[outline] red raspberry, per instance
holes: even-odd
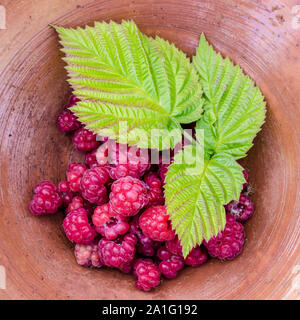
[[[53,214],[57,212],[59,208],[62,204],[62,198],[56,186],[52,182],[48,181],[43,181],[34,188],[34,194],[33,198],[29,204],[29,208],[32,213],[38,216],[42,215]]]
[[[139,228],[138,221],[138,216],[135,216],[132,221],[130,225],[130,232],[138,237],[137,253],[150,257],[155,255],[156,250],[160,247],[161,243],[153,240],[142,233],[141,229]]]
[[[220,259],[224,259],[231,260],[241,253],[243,247],[244,241],[244,228],[240,223],[236,221],[233,215],[227,213],[226,218],[226,224],[225,229],[216,236],[209,240],[208,242],[204,241],[203,243],[208,250],[208,252],[211,256],[216,257]]]
[[[72,211],[66,216],[63,222],[63,227],[67,237],[70,241],[79,244],[91,244],[96,236],[96,232],[93,227],[89,223],[88,216],[88,212],[85,208],[80,208]]]
[[[189,266],[193,267],[197,267],[201,265],[207,261],[207,252],[201,247],[195,247],[197,248],[193,248],[188,255],[184,260],[184,263]]]
[[[182,247],[177,235],[176,235],[174,239],[172,240],[166,241],[165,245],[166,245],[167,250],[171,253],[175,255],[182,256],[183,256],[182,251]]]
[[[107,188],[103,185],[108,182],[109,177],[106,170],[100,167],[94,167],[94,168],[86,170],[83,175],[80,184],[81,193],[83,197],[91,203],[99,205],[104,204],[107,200]]]
[[[90,203],[86,201],[81,197],[79,196],[75,196],[69,204],[66,210],[66,212],[67,214],[77,209],[82,208],[86,209],[89,215],[93,213],[93,209]]]
[[[113,211],[123,216],[131,216],[135,215],[148,203],[149,199],[147,193],[147,187],[145,183],[135,178],[129,176],[120,179],[114,182],[111,187],[110,200],[110,205]]]
[[[157,257],[161,260],[167,260],[171,258],[172,254],[172,253],[169,252],[165,246],[160,247],[157,251]]]
[[[62,180],[58,185],[58,189],[62,194],[63,205],[68,206],[71,202],[73,198],[73,193],[70,189],[70,187],[68,181],[64,180]]]
[[[85,159],[85,163],[88,167],[93,168],[95,166],[99,166],[99,164],[98,164],[96,156],[98,150],[97,148],[91,151],[91,152],[86,154]]]
[[[96,227],[96,231],[108,240],[112,240],[116,239],[120,235],[124,235],[129,230],[129,226],[128,222],[118,216],[114,216],[114,214],[110,208],[110,204],[106,204],[99,206],[95,209],[93,217],[93,223]]]
[[[72,140],[77,150],[82,152],[86,152],[96,148],[100,145],[100,142],[96,140],[97,136],[97,135],[87,129],[83,127],[81,128],[80,128],[74,133],[73,140]]]
[[[246,221],[247,220],[253,215],[254,211],[254,205],[250,198],[250,197],[245,194],[241,194],[239,201],[232,201],[228,204],[225,207],[226,211],[231,214],[235,217],[237,221],[242,222]]]
[[[82,101],[78,98],[77,97],[77,96],[72,94],[69,99],[67,105],[69,107],[71,107],[77,104],[77,102]]]
[[[68,109],[64,109],[58,117],[57,120],[57,124],[59,129],[63,132],[68,132],[76,130],[81,127],[81,123],[78,121],[76,116]]]
[[[78,264],[87,267],[94,267],[99,268],[103,266],[98,253],[98,247],[97,243],[93,243],[89,245],[77,244],[76,244],[74,253],[75,255],[76,260]]]
[[[73,162],[68,165],[67,172],[67,180],[69,183],[69,184],[71,191],[76,192],[78,192],[80,189],[80,182],[83,175],[86,170],[87,169],[85,165],[79,163]]]
[[[156,241],[166,241],[174,239],[175,235],[174,231],[172,229],[171,222],[168,215],[167,216],[167,211],[165,206],[157,206],[146,209],[142,214],[139,219],[139,225],[145,235]]]
[[[139,149],[134,146],[130,147],[126,145],[122,144],[118,144],[113,141],[108,141],[101,146],[98,150],[97,156],[97,160],[100,165],[105,166],[109,165],[109,171],[110,177],[115,180],[128,176],[136,178],[141,178],[148,169],[149,171],[150,165],[148,151],[147,149]]]
[[[167,278],[170,279],[175,278],[180,270],[184,268],[184,261],[182,257],[174,255],[171,255],[171,257],[167,259],[160,262],[159,267],[160,272]]]
[[[160,280],[161,274],[158,268],[154,262],[150,259],[137,259],[134,264],[134,274],[137,278],[137,280],[135,284],[137,288],[144,291],[148,291],[157,286],[160,284]]]
[[[121,237],[113,241],[108,240],[103,238],[99,241],[98,248],[99,256],[102,261],[106,266],[118,268],[124,272],[130,272],[132,262],[135,256],[136,249],[135,247],[137,240],[135,236],[130,234],[126,234],[123,238]]]
[[[148,185],[149,189],[148,194],[149,198],[149,202],[148,207],[153,206],[159,205],[163,205],[165,201],[164,196],[164,194],[162,188],[162,184],[160,178],[158,178],[158,174],[154,172],[149,172],[151,173],[146,174],[144,178],[145,183]]]

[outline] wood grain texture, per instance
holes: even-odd
[[[7,277],[6,290],[0,290],[0,299],[223,299],[285,299],[300,298],[299,286],[300,264],[299,256],[300,168],[300,79],[300,30],[292,27],[295,15],[291,9],[298,1],[284,0],[251,1],[171,0],[113,0],[109,1],[73,0],[8,0],[0,2],[7,8],[7,30],[0,30],[0,205],[0,265],[5,266]],[[64,106],[70,92],[55,32],[49,27],[49,23],[67,26],[75,26],[110,19],[119,22],[123,19],[134,19],[142,31],[150,35],[158,35],[173,42],[190,55],[194,54],[200,33],[204,32],[214,47],[237,63],[257,82],[266,97],[268,105],[267,121],[246,161],[255,195],[256,214],[246,225],[247,238],[243,254],[231,262],[221,262],[213,260],[198,269],[187,268],[174,281],[164,281],[160,287],[149,293],[136,291],[132,277],[112,270],[93,270],[82,268],[75,263],[72,248],[66,239],[61,228],[62,213],[52,217],[36,218],[29,213],[27,206],[32,194],[32,187],[42,179],[50,179],[57,183],[64,176],[67,162],[80,156],[73,150],[69,137],[61,134],[56,127],[55,119]]]

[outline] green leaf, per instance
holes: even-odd
[[[204,116],[197,122],[197,127],[205,130],[205,144],[206,150],[209,154],[220,153],[226,153],[231,155],[236,159],[245,157],[247,152],[252,146],[252,142],[264,122],[266,112],[264,98],[259,88],[255,86],[252,80],[246,76],[238,65],[235,66],[228,58],[224,59],[221,55],[215,52],[212,46],[211,47],[202,33],[196,55],[193,60],[193,65],[198,72],[203,89],[205,98],[205,109]]]
[[[216,154],[210,159],[206,157],[202,169],[190,174],[191,165],[189,165],[184,162],[178,164],[178,159],[181,160],[183,151],[181,151],[174,157],[174,163],[170,165],[166,177],[165,194],[167,210],[176,233],[181,241],[184,256],[186,256],[193,247],[202,243],[203,239],[208,240],[219,232],[224,229],[226,220],[224,205],[232,200],[238,200],[243,184],[245,180],[242,173],[243,168],[229,155],[225,154]]]
[[[141,147],[150,147],[150,135],[151,129],[164,129],[168,132],[156,146],[151,146],[159,148],[174,147],[176,143],[180,141],[180,135],[176,135],[176,140],[168,144],[166,140],[173,129],[181,129],[179,124],[198,120],[202,114],[202,90],[198,75],[186,55],[171,44],[157,37],[155,40],[144,35],[140,32],[134,22],[123,21],[122,24],[96,22],[94,27],[67,29],[60,27],[55,27],[60,36],[68,72],[69,82],[73,86],[74,92],[82,101],[72,108],[81,122],[85,123],[87,127],[96,133],[109,135],[119,140],[121,133],[119,133],[119,122],[127,122],[127,128],[130,135],[129,144],[136,144]],[[137,129],[146,131],[146,137],[140,138]]]

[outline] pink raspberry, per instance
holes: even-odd
[[[137,240],[135,236],[130,234],[128,234],[123,237],[119,237],[119,238],[113,241],[102,238],[99,242],[98,246],[98,250],[100,258],[105,265],[111,267],[117,268],[124,272],[130,272],[132,262],[135,256],[136,249],[135,247]]]
[[[246,221],[247,220],[253,215],[254,211],[254,205],[250,198],[250,197],[245,194],[241,194],[239,201],[232,201],[228,204],[225,207],[226,211],[231,214],[235,217],[237,221],[242,222]]]
[[[89,223],[88,215],[88,211],[84,208],[80,208],[72,211],[66,216],[63,222],[63,227],[67,237],[70,241],[79,244],[91,244],[96,236],[97,234],[93,227]]]
[[[91,152],[86,154],[85,159],[85,163],[88,167],[93,168],[95,166],[99,166],[99,164],[98,164],[96,156],[98,148],[97,150],[97,148],[91,151]]]
[[[160,247],[157,251],[157,254],[156,254],[159,259],[162,260],[167,260],[171,258],[172,254],[172,253],[169,252],[165,246]]]
[[[76,244],[75,246],[75,250],[74,252],[76,260],[78,264],[87,267],[94,267],[99,268],[103,266],[98,253],[98,246],[96,242],[89,245],[80,244]]]
[[[116,239],[120,235],[126,234],[129,229],[129,225],[127,221],[123,219],[119,216],[115,216],[111,209],[109,204],[105,204],[100,206],[95,209],[93,217],[93,223],[96,228],[96,231],[108,240],[112,240]]]
[[[79,163],[73,162],[68,165],[67,172],[67,180],[69,184],[71,191],[75,192],[79,192],[80,188],[80,182],[83,175],[86,170],[87,169],[85,165]]]
[[[73,193],[70,189],[70,186],[68,182],[69,181],[63,180],[58,184],[58,189],[62,194],[63,205],[68,206],[71,202],[73,198]]]
[[[147,185],[148,185],[149,189],[148,194],[149,198],[149,202],[148,207],[159,205],[163,205],[165,201],[163,192],[162,185],[160,178],[158,178],[158,174],[154,172],[149,172],[149,173],[145,175],[144,180]]]
[[[78,129],[77,129],[74,135],[72,140],[77,150],[82,152],[86,152],[96,148],[100,145],[100,142],[96,140],[97,136],[97,135],[87,129],[83,127]]]
[[[184,263],[189,266],[193,267],[197,267],[201,265],[207,261],[207,252],[201,247],[195,247],[197,248],[193,248],[188,255],[184,260]]]
[[[93,213],[93,209],[90,203],[86,201],[80,196],[75,196],[71,201],[68,206],[66,210],[66,212],[67,214],[77,209],[83,208],[87,210],[89,216],[90,215]]]
[[[72,94],[69,99],[67,105],[67,107],[71,107],[77,104],[77,102],[82,101],[78,98],[77,97],[77,96]]]
[[[226,218],[226,222],[225,229],[216,236],[209,240],[208,242],[204,241],[203,243],[208,250],[209,255],[216,257],[220,259],[224,259],[231,260],[241,253],[243,247],[244,241],[244,228],[240,223],[236,221],[233,215],[227,213]]]
[[[68,109],[64,109],[58,117],[57,120],[57,124],[59,129],[63,132],[68,132],[76,130],[80,128],[81,127],[81,123],[78,121],[76,116]]]
[[[161,274],[158,268],[154,262],[150,259],[137,259],[134,264],[133,269],[134,267],[134,274],[137,278],[137,280],[135,284],[137,288],[144,291],[148,291],[157,286],[160,284],[160,280]]]
[[[130,225],[130,232],[135,235],[138,239],[137,250],[138,253],[149,257],[155,255],[156,250],[160,247],[161,243],[153,240],[142,233],[141,229],[139,228],[138,221],[138,216],[135,216],[132,221]]]
[[[171,255],[171,257],[160,262],[159,267],[160,272],[167,278],[170,279],[175,278],[180,270],[184,268],[184,261],[182,257],[174,255]]]
[[[56,186],[52,182],[48,181],[43,181],[34,188],[34,194],[33,198],[29,204],[29,208],[32,213],[38,216],[43,215],[53,214],[57,212],[59,208],[62,204],[62,198]]]
[[[148,169],[149,171],[150,165],[148,151],[147,149],[140,149],[133,146],[132,147],[122,144],[118,144],[113,141],[108,141],[101,146],[97,154],[97,160],[100,165],[105,166],[109,165],[109,173],[112,179],[115,180],[128,176],[136,178],[141,178]]]
[[[144,234],[152,239],[156,241],[166,241],[174,239],[175,235],[174,231],[172,230],[172,226],[165,206],[155,206],[145,210],[142,214],[139,219],[139,225]]]
[[[183,256],[182,251],[182,247],[177,235],[176,235],[174,239],[172,240],[166,241],[165,245],[166,245],[167,250],[174,255]]]
[[[95,167],[87,170],[83,173],[80,184],[80,188],[82,196],[91,203],[99,205],[104,204],[107,200],[107,190],[105,186],[109,179],[107,172],[104,168],[99,167]]]
[[[111,187],[110,200],[110,205],[113,211],[123,216],[131,216],[135,215],[148,203],[149,199],[147,193],[147,187],[145,183],[135,178],[129,176],[120,179],[114,182]]]

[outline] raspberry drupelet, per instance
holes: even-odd
[[[80,182],[82,177],[84,173],[87,169],[86,166],[80,163],[73,162],[68,165],[66,176],[67,174],[67,180],[69,184],[71,191],[75,192],[79,192],[80,190]]]
[[[137,280],[135,284],[137,288],[144,291],[148,291],[157,286],[160,284],[161,273],[160,273],[159,269],[155,263],[150,259],[137,259],[134,264],[133,268],[134,270],[134,274],[137,278]]]
[[[89,222],[88,216],[88,212],[85,208],[80,208],[72,211],[66,216],[63,222],[63,227],[66,235],[69,240],[78,244],[91,244],[95,238],[97,234],[93,226]]]
[[[123,237],[120,237],[115,240],[108,240],[104,238],[101,239],[98,244],[98,250],[100,258],[104,265],[120,269],[122,271],[127,273],[131,271],[131,264],[135,256],[136,251],[136,247],[137,240],[135,236],[131,234],[128,234]]]
[[[139,225],[144,234],[152,239],[156,241],[166,241],[174,239],[175,235],[174,231],[172,229],[171,222],[167,213],[166,206],[155,206],[145,210],[142,214],[139,219]]]
[[[123,216],[133,216],[137,214],[140,210],[148,204],[149,199],[147,194],[148,190],[146,184],[138,179],[129,176],[120,179],[114,182],[111,187],[110,199],[109,203],[113,211]]]
[[[94,167],[91,169],[89,169],[84,172],[80,182],[80,188],[82,196],[91,203],[99,205],[104,204],[107,200],[107,190],[105,186],[109,179],[108,173],[104,168],[100,167]]]
[[[108,240],[115,240],[118,236],[126,234],[129,229],[129,223],[125,219],[127,218],[121,218],[121,216],[116,216],[110,208],[110,204],[105,204],[97,207],[94,211],[93,218],[92,216],[93,223],[97,232],[99,233]]]
[[[70,188],[70,186],[67,180],[61,180],[58,185],[58,189],[61,193],[62,194],[62,198],[64,206],[68,206],[71,202],[73,198],[73,193]]]
[[[101,268],[103,265],[99,256],[98,251],[98,243],[94,242],[88,245],[80,244],[76,244],[75,247],[74,253],[77,263],[85,267],[90,267]]]
[[[29,208],[32,213],[38,216],[43,215],[53,214],[57,212],[63,201],[58,189],[52,182],[48,181],[43,181],[34,188],[34,195],[32,199],[29,204]]]
[[[68,132],[76,130],[80,128],[81,127],[81,123],[77,120],[77,117],[73,114],[71,110],[67,109],[64,109],[58,117],[57,120],[57,124],[59,129],[63,132]]]
[[[220,259],[232,260],[238,255],[240,254],[243,248],[245,234],[244,236],[244,230],[243,225],[236,221],[233,215],[227,213],[226,218],[226,222],[225,229],[216,236],[209,240],[208,242],[204,241],[203,243],[207,249],[210,256],[219,258]]]
[[[85,128],[83,127],[78,129],[77,129],[74,135],[72,140],[77,150],[83,152],[87,152],[98,147],[101,143],[95,139],[97,139],[97,135]]]

